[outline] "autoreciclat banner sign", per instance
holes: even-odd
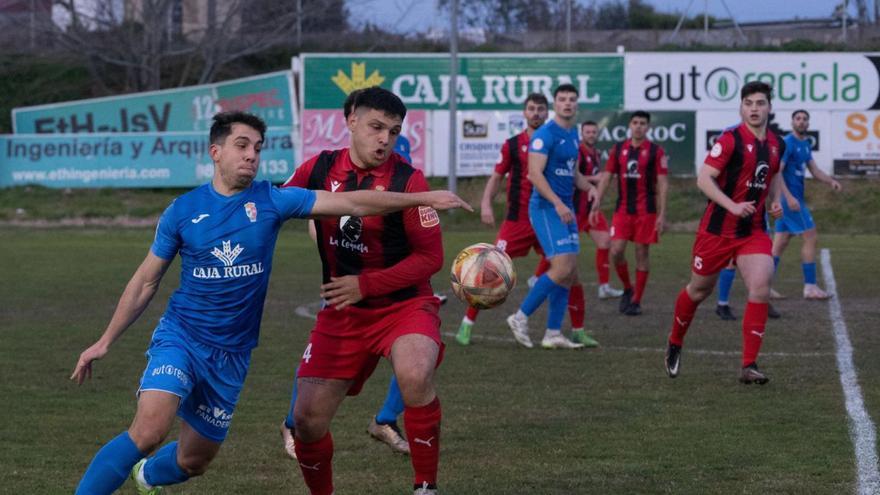
[[[846,110],[863,110],[880,108],[880,77],[878,73],[880,55],[840,53],[734,53],[719,52],[711,53],[628,53],[625,58],[625,107],[633,109],[677,110],[681,109],[696,110],[729,109],[738,105],[740,88],[750,81],[762,81],[772,85],[774,92],[772,103],[775,109]]]

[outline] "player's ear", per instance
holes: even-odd
[[[212,161],[216,162],[219,161],[220,151],[220,145],[216,144],[217,143],[212,143],[209,147],[209,154],[212,160]]]

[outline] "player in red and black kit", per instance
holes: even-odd
[[[719,273],[734,258],[748,290],[748,300],[743,319],[743,343],[740,382],[764,384],[769,380],[757,367],[756,361],[763,339],[767,317],[770,284],[773,274],[772,243],[765,229],[765,204],[769,195],[771,216],[778,218],[782,213],[780,200],[781,180],[777,175],[785,146],[784,141],[767,126],[771,105],[771,86],[755,80],[744,85],[741,91],[741,125],[726,131],[716,142],[698,173],[697,185],[709,200],[695,239],[690,282],[679,294],[675,304],[673,324],[668,340],[665,365],[668,376],[675,378],[680,370],[680,358],[684,337],[699,304],[711,294]]]
[[[443,250],[438,214],[427,206],[385,216],[328,218],[315,222],[323,270],[321,294],[328,306],[321,310],[300,363],[297,381],[298,396],[294,410],[297,457],[306,483],[313,495],[333,493],[332,471],[333,441],[328,427],[345,395],[356,395],[382,356],[390,359],[405,402],[404,419],[414,472],[415,494],[436,494],[441,412],[433,381],[434,371],[442,358],[443,346],[440,338],[439,301],[434,297],[429,278],[443,266]],[[407,110],[399,98],[387,90],[375,87],[361,91],[347,124],[351,134],[351,147],[335,151],[325,151],[301,165],[288,183],[292,185],[335,192],[367,189],[405,192],[428,191],[428,185],[423,175],[392,150]]]
[[[532,184],[528,178],[528,145],[534,130],[544,124],[548,115],[548,102],[545,95],[538,93],[532,93],[527,97],[523,112],[527,124],[525,130],[509,139],[502,145],[500,158],[484,189],[481,204],[481,221],[490,226],[496,225],[492,205],[493,199],[498,192],[505,175],[508,175],[507,192],[507,212],[496,238],[495,245],[513,258],[526,256],[532,249],[542,255],[542,250],[529,221],[528,206],[532,191]],[[469,307],[463,319],[455,340],[463,345],[469,345],[472,328],[479,312],[477,308]]]
[[[595,226],[599,220],[599,203],[611,180],[611,175],[617,175],[618,191],[617,205],[612,219],[610,256],[624,287],[619,306],[619,312],[632,316],[641,315],[641,300],[648,280],[650,244],[657,244],[665,222],[668,185],[667,175],[668,159],[663,148],[647,139],[651,115],[643,110],[631,113],[629,124],[630,138],[616,144],[609,152],[609,156],[598,187],[599,198],[593,204],[590,220]],[[636,272],[636,285],[634,291],[631,283],[625,253],[627,241],[635,242]]]

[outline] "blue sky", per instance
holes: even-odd
[[[347,0],[353,19],[359,19],[387,28],[398,26],[398,31],[424,31],[433,27],[443,28],[448,21],[445,17],[438,16],[435,0]],[[746,22],[789,19],[797,17],[808,18],[829,17],[839,0],[724,0],[738,22]],[[691,16],[702,14],[706,0],[646,0],[661,11],[682,13],[692,1],[689,12]],[[708,9],[711,16],[728,17],[721,0],[708,0]],[[602,3],[604,0],[574,0],[581,4]],[[873,11],[873,2],[878,0],[868,0],[869,11]],[[850,13],[855,14],[854,2],[850,1]],[[465,9],[469,0],[460,0]],[[798,6],[792,9],[792,3]]]

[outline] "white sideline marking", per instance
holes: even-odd
[[[763,352],[760,354],[764,356],[785,357],[827,357],[834,354],[825,352],[805,352],[801,353],[791,352]],[[648,347],[602,346],[601,346],[599,349],[614,351],[636,352],[665,353],[665,347],[658,347],[654,348]],[[315,320],[317,312],[320,308],[320,302],[317,302],[299,306],[295,308],[295,314],[304,318]],[[688,348],[686,353],[702,355],[732,356],[737,357],[741,356],[741,351],[728,351],[706,350]],[[504,337],[480,335],[472,335],[471,339],[477,341],[482,341],[517,344],[513,337]],[[456,336],[456,332],[443,332],[442,336],[453,338]]]
[[[845,404],[850,424],[850,434],[853,443],[857,466],[857,494],[862,495],[870,495],[880,493],[880,472],[878,472],[878,456],[876,448],[876,435],[875,426],[866,410],[853,359],[853,351],[837,293],[836,284],[830,259],[830,251],[826,248],[821,250],[821,263],[826,289],[832,296],[829,302],[829,311],[833,326],[836,349],[836,358],[845,399]]]

